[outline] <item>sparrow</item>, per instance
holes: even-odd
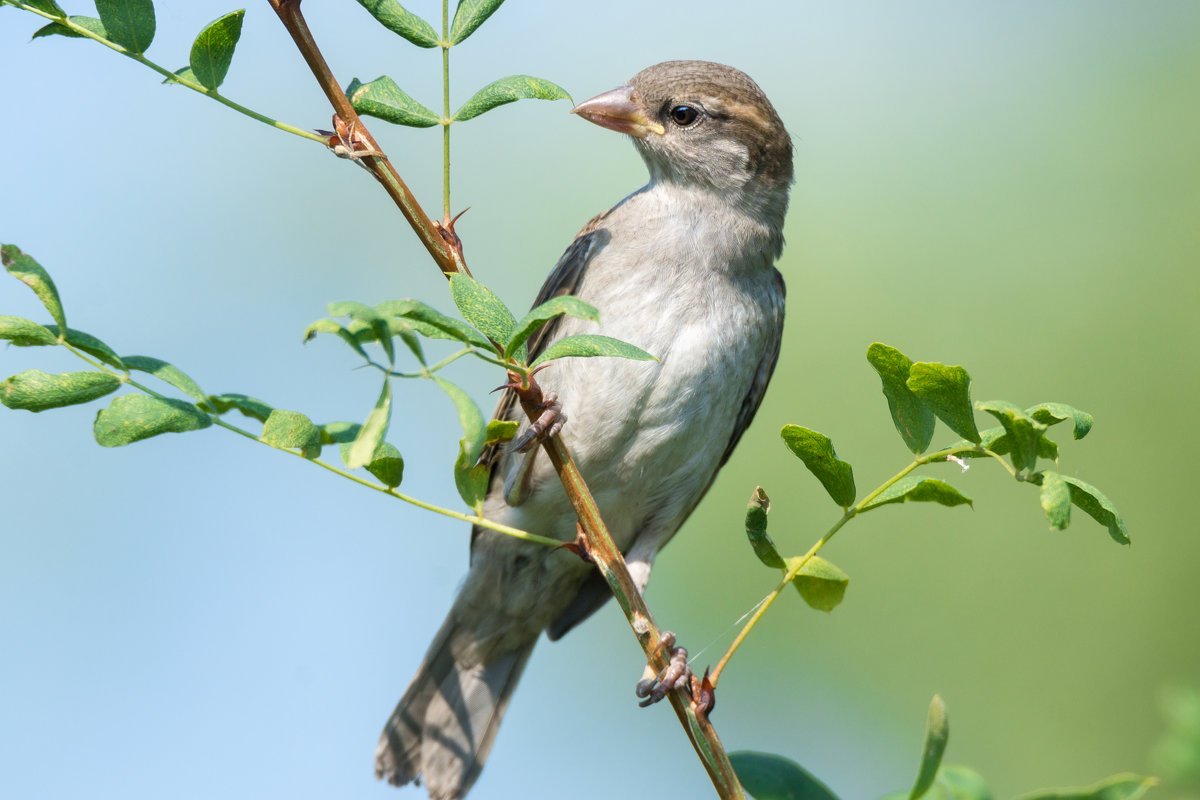
[[[757,411],[778,358],[784,314],[784,283],[774,264],[783,249],[782,229],[793,175],[791,138],[765,94],[746,74],[725,65],[701,61],[670,61],[645,68],[624,85],[582,103],[571,113],[629,137],[649,170],[648,183],[587,223],[564,253],[534,303],[573,294],[600,309],[600,324],[562,316],[529,341],[531,359],[559,338],[588,331],[623,339],[658,357],[656,362],[611,358],[563,359],[538,375],[544,391],[557,394],[568,425],[561,432],[639,589],[644,591],[657,553],[673,537],[711,485]],[[445,621],[379,738],[375,774],[397,786],[422,780],[433,800],[462,799],[478,778],[524,667],[543,631],[555,641],[598,609],[612,595],[596,568],[567,550],[542,548],[477,526],[472,532],[469,570]],[[548,458],[537,446],[525,454],[511,447],[494,453],[484,517],[564,542],[575,540],[577,519]],[[500,401],[497,419],[525,419],[511,392]]]

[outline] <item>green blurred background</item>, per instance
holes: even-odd
[[[743,505],[757,483],[773,497],[772,535],[783,550],[803,552],[840,513],[777,438],[789,421],[829,433],[865,491],[907,463],[864,351],[875,340],[972,371],[975,398],[1069,402],[1097,416],[1091,437],[1062,444],[1061,470],[1103,488],[1127,518],[1134,545],[1123,549],[1082,513],[1066,533],[1049,532],[1033,492],[988,464],[932,470],[975,498],[974,510],[894,506],[851,524],[824,552],[852,576],[845,605],[824,616],[786,595],[726,672],[714,721],[729,748],[774,750],[804,763],[847,800],[910,786],[930,695],[945,696],[953,730],[948,759],[980,769],[1001,799],[1041,786],[1083,784],[1121,770],[1153,772],[1163,686],[1197,682],[1200,543],[1188,505],[1193,475],[1200,251],[1200,2],[532,3],[512,0],[452,56],[452,105],[498,76],[524,72],[557,81],[580,100],[615,86],[649,63],[678,57],[725,61],[750,73],[772,98],[796,141],[797,175],[781,268],[789,284],[789,319],[778,372],[754,426],[691,522],[659,562],[648,598],[659,620],[712,662],[731,639],[730,626],[774,584],[743,541]],[[215,430],[103,451],[90,440],[93,406],[43,414],[0,412],[2,525],[0,536],[0,797],[391,797],[370,775],[375,737],[437,628],[466,564],[467,530]],[[175,86],[93,44],[60,38],[27,43],[37,21],[6,8],[0,11],[0,105],[8,111],[9,143],[0,154],[0,237],[37,257],[56,277],[72,326],[100,335],[123,353],[143,352],[178,363],[210,391],[242,391],[323,421],[363,418],[378,389],[335,340],[300,347],[300,333],[332,300],[420,297],[447,308],[444,283],[367,173]],[[560,643],[539,648],[473,797],[708,797],[708,784],[669,711],[635,707],[639,654],[614,608]],[[567,115],[568,104],[526,101],[454,128],[454,201],[470,264],[515,307],[524,307],[579,225],[644,182],[644,170],[626,141]],[[329,110],[272,12],[252,4],[224,93],[302,128],[329,127]],[[340,80],[389,74],[419,100],[438,106],[441,61],[378,28],[355,2],[305,3],[312,26]],[[401,387],[392,441],[406,454],[409,492],[454,507],[455,414],[434,387]],[[440,202],[439,134],[375,125],[372,129],[430,210]],[[147,55],[175,69],[201,27],[231,7],[159,2],[159,36]],[[76,369],[58,354],[7,348],[1,371]],[[0,313],[45,318],[33,295],[11,279],[0,285]],[[486,410],[497,377],[469,368],[458,374]],[[438,4],[415,0],[408,7],[434,20]],[[1170,781],[1152,797],[1185,797]]]

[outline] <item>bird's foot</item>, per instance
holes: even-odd
[[[383,153],[375,149],[372,142],[360,132],[356,130],[357,122],[352,122],[348,125],[336,112],[333,116],[334,132],[324,131],[317,132],[328,136],[327,147],[340,158],[350,159],[356,162],[365,157],[385,157]]]
[[[541,402],[534,407],[541,413],[523,434],[513,441],[512,448],[518,452],[527,452],[561,431],[567,419],[558,400],[558,394],[553,391],[547,391],[543,394]]]
[[[675,647],[676,636],[671,631],[665,631],[661,633],[660,646],[667,649],[670,654],[669,664],[657,674],[639,681],[635,690],[636,695],[641,698],[640,707],[647,707],[662,700],[674,689],[689,689],[695,713],[701,717],[706,717],[715,705],[715,688],[710,681],[707,668],[703,678],[698,678],[692,671],[688,663],[688,651],[683,646]]]

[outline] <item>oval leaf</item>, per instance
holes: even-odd
[[[176,367],[164,361],[152,357],[135,355],[122,357],[123,361],[128,369],[135,370],[151,374],[188,395],[199,402],[207,403],[207,395],[195,381]]]
[[[430,24],[419,16],[409,11],[394,0],[358,0],[359,3],[371,13],[373,17],[385,27],[415,45],[426,48],[436,47],[439,43],[438,34]]]
[[[830,612],[842,602],[849,580],[848,575],[830,562],[817,556],[810,556],[794,577],[792,583],[809,606],[820,611]],[[787,561],[789,570],[793,568],[795,563],[804,557],[797,557]]]
[[[374,310],[384,317],[393,316],[401,317],[413,324],[413,329],[427,337],[455,340],[478,347],[491,350],[493,345],[480,333],[465,323],[442,313],[420,301],[407,299],[394,301],[386,301],[377,305]]]
[[[265,423],[274,409],[268,403],[240,393],[224,393],[224,394],[208,396],[207,400],[216,410],[219,415],[235,409],[246,416]]]
[[[404,462],[399,450],[393,445],[387,442],[381,442],[366,467],[368,471],[385,485],[394,489],[402,483]]]
[[[1118,543],[1129,544],[1130,540],[1126,526],[1116,509],[1106,496],[1093,486],[1075,478],[1063,475],[1059,477],[1068,484],[1072,503],[1108,529],[1111,537]]]
[[[592,321],[598,321],[599,313],[594,306],[572,295],[562,295],[553,298],[535,307],[516,323],[513,333],[506,345],[503,355],[506,359],[513,355],[528,338],[547,322],[564,314]]]
[[[50,409],[85,403],[116,391],[122,385],[119,378],[106,372],[88,371],[54,374],[48,374],[34,368],[10,377],[0,384],[0,403],[12,409],[24,409],[35,413]]]
[[[975,424],[969,391],[970,379],[965,369],[960,366],[949,366],[933,362],[917,362],[912,365],[906,386],[924,405],[930,409],[957,434],[976,444],[981,440]]]
[[[1009,449],[1014,467],[1018,470],[1031,469],[1035,466],[1039,452],[1057,452],[1056,445],[1052,448],[1043,442],[1048,442],[1043,435],[1048,427],[1038,422],[1018,407],[1006,401],[998,400],[977,403],[975,407],[995,417],[1001,424],[1006,434],[1003,446]]]
[[[329,304],[328,311],[333,316],[348,316],[370,331],[369,340],[378,342],[383,348],[389,359],[389,363],[395,364],[395,356],[391,329],[384,318],[377,314],[374,309],[364,304],[351,301],[344,301]],[[363,336],[356,331],[352,327],[350,331],[360,342],[364,340]]]
[[[59,35],[71,38],[88,38],[73,28],[59,22],[52,22],[33,33],[32,39],[53,35]],[[101,21],[97,18],[86,16],[68,16],[68,20],[75,25],[102,39],[108,39],[108,35]]]
[[[46,308],[60,329],[66,329],[65,315],[56,286],[44,268],[31,257],[25,254],[16,245],[6,244],[0,247],[0,261],[9,273],[32,289]]]
[[[787,564],[776,549],[773,542],[767,534],[767,517],[770,507],[770,500],[760,485],[753,493],[747,507],[745,522],[747,536],[756,555],[767,567],[785,569]]]
[[[67,328],[64,338],[68,344],[89,354],[112,366],[122,370],[126,369],[124,362],[106,343],[87,333],[75,329]],[[53,325],[46,326],[56,337],[60,335],[60,327]]]
[[[847,508],[853,504],[856,494],[852,468],[850,464],[838,458],[829,438],[823,434],[790,423],[782,428],[781,435],[786,444],[822,484],[835,502],[843,508]]]
[[[514,75],[497,80],[476,92],[451,118],[455,121],[465,121],[480,115],[496,107],[522,99],[542,99],[546,100],[571,99],[569,94],[559,86],[547,80],[526,75]]]
[[[355,78],[347,88],[346,93],[358,114],[373,116],[395,124],[413,127],[428,127],[439,124],[441,117],[408,95],[388,76],[381,77],[364,85]]]
[[[354,469],[367,465],[372,459],[387,432],[390,422],[391,391],[389,379],[385,377],[380,395],[375,406],[367,418],[350,448],[345,460],[347,467]]]
[[[264,425],[261,440],[275,447],[299,449],[305,458],[316,458],[321,452],[321,430],[305,415],[298,412],[274,409]]]
[[[14,346],[45,346],[58,344],[57,336],[45,327],[28,319],[12,316],[0,315],[0,339],[10,340]]]
[[[917,778],[909,795],[909,800],[918,800],[929,790],[938,774],[948,741],[949,729],[945,704],[941,696],[935,694],[930,704],[927,721],[927,727],[922,757],[922,761]]]
[[[1052,530],[1064,530],[1068,527],[1070,520],[1071,496],[1068,484],[1062,478],[1058,473],[1049,471],[1042,474],[1042,483],[1040,497],[1040,501]]]
[[[109,406],[99,412],[94,423],[93,434],[98,444],[107,447],[121,446],[165,433],[178,433],[208,428],[212,423],[211,418],[191,404],[181,400],[159,398],[136,394],[129,394],[116,397]]]
[[[728,754],[738,779],[749,794],[756,800],[838,800],[837,796],[826,786],[802,767],[789,759],[773,754],[751,751],[736,751]]]
[[[504,343],[512,336],[516,321],[511,312],[491,290],[473,278],[461,273],[455,273],[450,278],[450,287],[452,296],[463,318],[492,341],[498,343]]]
[[[1124,772],[1110,777],[1090,786],[1070,789],[1042,790],[1021,796],[1018,800],[1138,800],[1151,788],[1157,784],[1157,779],[1150,777],[1144,777]]]
[[[192,45],[189,62],[194,77],[202,85],[211,90],[216,90],[226,77],[235,49],[240,37],[245,11],[242,9],[225,15],[213,21],[202,30]]]
[[[500,7],[504,0],[459,0],[450,30],[450,41],[452,45],[460,43],[468,37],[489,17]]]
[[[951,485],[943,481],[928,477],[906,476],[891,486],[862,508],[864,512],[888,504],[908,501],[921,502],[934,502],[949,507],[965,504],[973,506],[973,501],[959,492]]]
[[[154,8],[152,0],[96,0],[97,12],[110,40],[120,45],[132,53],[141,54],[147,50],[154,38],[156,27]]]
[[[658,361],[655,356],[629,343],[607,336],[595,334],[577,334],[560,339],[548,347],[530,366],[534,367],[559,358],[572,357],[615,357],[645,361]]]
[[[876,342],[868,348],[867,359],[882,380],[882,392],[886,397],[894,426],[912,453],[919,454],[927,450],[933,435],[936,420],[933,411],[923,404],[907,385],[911,367],[913,362],[895,348]]]
[[[1084,438],[1091,429],[1094,421],[1092,415],[1063,403],[1046,402],[1036,405],[1026,410],[1027,414],[1040,423],[1050,427],[1069,418],[1073,423],[1073,438],[1077,440]]]

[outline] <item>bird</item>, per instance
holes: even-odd
[[[544,327],[528,342],[531,359],[559,338],[588,331],[623,339],[656,356],[656,362],[610,358],[562,359],[538,375],[544,391],[555,394],[567,423],[561,432],[639,589],[644,591],[657,553],[673,537],[704,495],[754,417],[778,360],[784,315],[784,282],[775,265],[783,249],[783,229],[793,172],[791,140],[779,115],[757,83],[737,69],[710,61],[662,62],[641,71],[625,84],[581,103],[571,113],[629,137],[649,171],[649,182],[586,224],[560,258],[534,303],[571,293],[600,309],[599,323],[563,316]],[[542,547],[476,526],[472,532],[469,569],[450,611],[378,741],[375,775],[395,785],[423,782],[432,800],[460,800],[478,779],[524,667],[543,632],[556,641],[598,609],[612,595],[596,568],[567,550]],[[487,519],[565,541],[575,540],[577,519],[548,458],[539,446],[523,453],[509,446],[495,451],[483,513]],[[496,412],[497,419],[524,420],[512,392],[505,393]]]

